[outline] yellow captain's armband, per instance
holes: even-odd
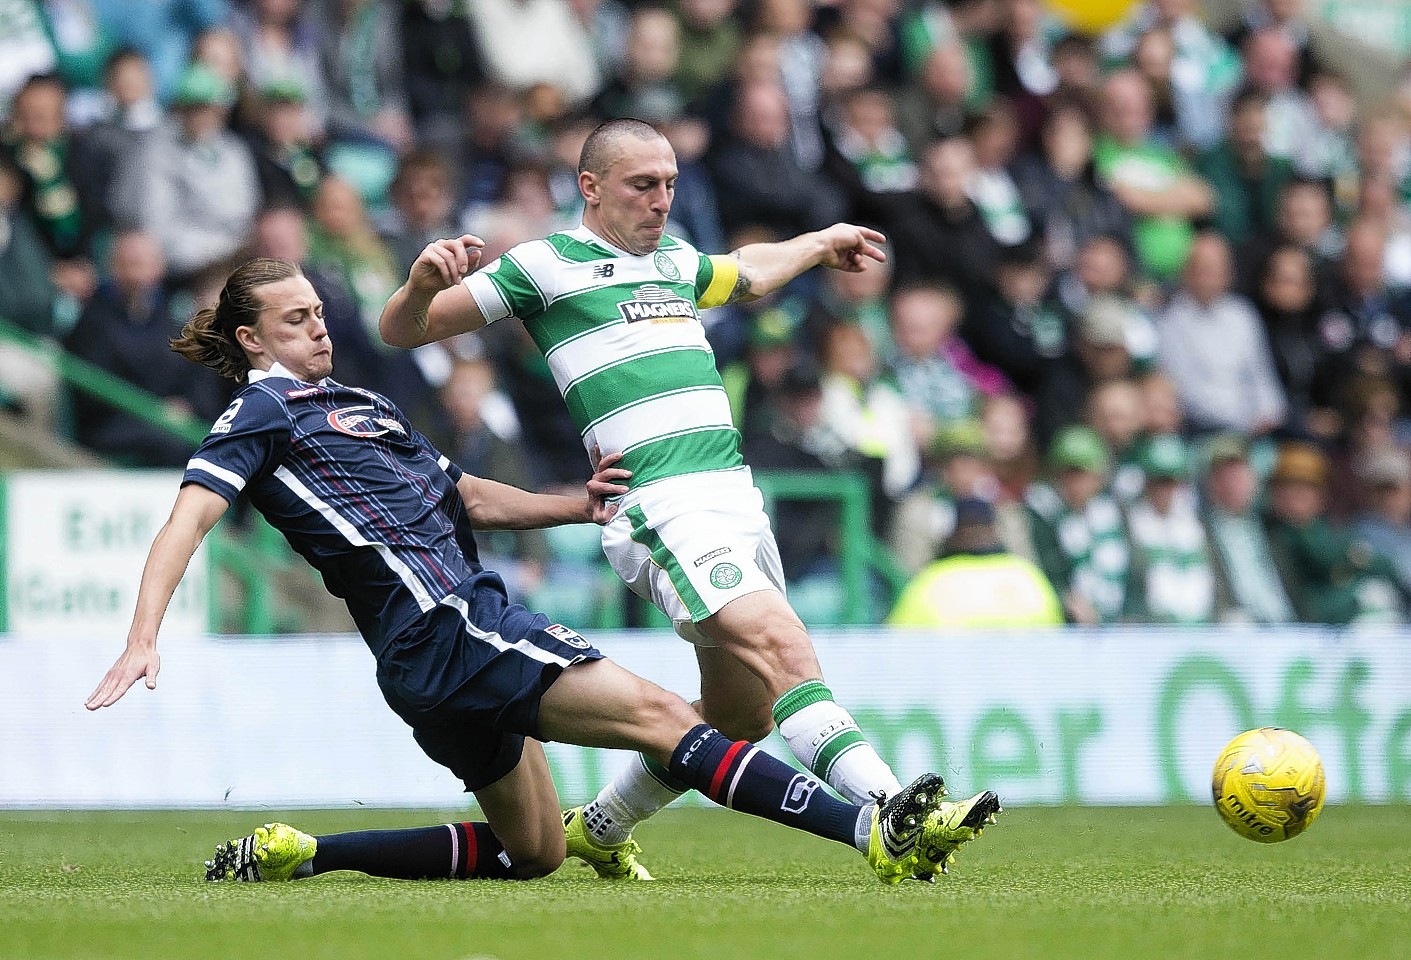
[[[703,309],[719,306],[726,303],[737,282],[739,272],[737,260],[727,255],[713,255],[708,257],[713,270],[712,278],[706,289],[697,301],[697,306]]]

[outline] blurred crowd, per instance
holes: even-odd
[[[409,353],[384,347],[375,330],[381,307],[426,241],[469,231],[487,240],[487,256],[579,221],[576,162],[584,138],[601,119],[633,115],[659,126],[675,148],[681,172],[669,229],[709,253],[791,236],[843,219],[876,226],[889,236],[887,266],[857,274],[811,273],[771,298],[703,316],[754,469],[859,470],[872,483],[873,530],[913,581],[896,622],[956,622],[954,579],[992,571],[1001,597],[1032,596],[1038,623],[1399,622],[1411,596],[1411,461],[1407,451],[1411,353],[1411,87],[1371,99],[1314,50],[1300,0],[1253,0],[1221,31],[1206,24],[1196,0],[1150,0],[1103,33],[1070,32],[1040,0],[41,0],[0,0],[0,316],[204,419],[218,415],[231,388],[165,350],[167,340],[242,257],[268,254],[300,261],[325,303],[340,379],[387,393],[466,470],[536,489],[581,483],[589,465],[545,363],[518,323]],[[50,366],[0,340],[0,402],[122,464],[181,465],[189,447],[142,421],[62,389]],[[775,524],[787,577],[802,588],[836,583],[840,538],[836,503],[781,502]],[[495,545],[519,589],[548,589],[551,564],[595,555],[572,534],[527,533]]]

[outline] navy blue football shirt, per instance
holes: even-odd
[[[188,463],[182,483],[196,483],[234,502],[243,491],[252,504],[322,576],[330,593],[344,599],[362,635],[377,654],[400,631],[430,611],[459,584],[482,571],[468,515],[455,484],[463,473],[413,428],[398,408],[380,394],[325,379],[316,384],[302,383],[277,364],[268,372],[253,371]],[[488,574],[487,579],[503,590],[498,578]]]

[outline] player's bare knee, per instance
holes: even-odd
[[[634,710],[634,722],[640,730],[654,734],[659,738],[669,739],[673,736],[679,737],[700,722],[701,718],[684,699],[653,684],[644,682]]]
[[[764,739],[772,732],[775,726],[771,708],[767,703],[756,709],[741,709],[737,705],[727,709],[713,710],[708,707],[705,712],[705,720],[730,739],[756,742]]]
[[[566,857],[566,849],[561,829],[555,843],[554,837],[545,837],[543,841],[517,856],[511,855],[510,869],[511,877],[517,880],[530,880],[545,877],[557,870]]]

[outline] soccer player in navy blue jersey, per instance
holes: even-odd
[[[374,658],[379,687],[427,755],[455,773],[475,795],[487,822],[312,837],[279,823],[219,847],[207,879],[286,880],[347,868],[390,877],[488,877],[527,879],[553,872],[565,857],[565,838],[558,799],[539,740],[636,750],[715,802],[855,846],[885,882],[910,876],[919,850],[952,842],[934,814],[944,790],[939,777],[929,773],[886,800],[858,805],[835,799],[814,780],[743,741],[732,741],[702,721],[685,701],[607,661],[583,636],[507,600],[501,578],[478,563],[473,529],[609,521],[615,509],[605,498],[623,492],[628,474],[607,459],[588,483],[586,499],[533,494],[465,474],[437,452],[388,399],[332,380],[333,354],[317,293],[292,262],[260,258],[243,265],[228,278],[216,305],[197,314],[172,344],[177,352],[244,384],[189,462],[172,514],[154,540],[143,574],[126,648],[85,704],[91,710],[113,705],[140,678],[153,690],[160,665],[155,642],[165,610],[198,544],[235,499],[243,494],[345,601]]]

